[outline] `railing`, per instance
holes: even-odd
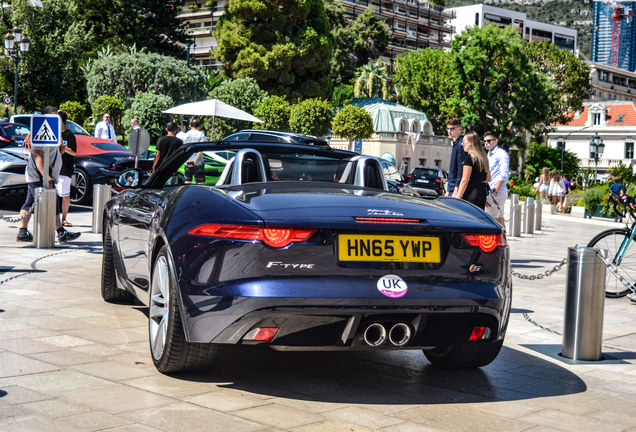
[[[213,28],[212,26],[209,26],[205,27],[187,28],[187,33],[191,35],[192,34],[205,32],[211,34]]]

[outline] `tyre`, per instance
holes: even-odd
[[[87,204],[89,202],[91,195],[91,181],[89,175],[83,169],[75,168],[76,183],[75,187],[71,190],[71,203],[81,205]]]
[[[117,288],[116,281],[112,240],[110,233],[110,229],[107,223],[104,224],[102,269],[101,284],[101,293],[104,300],[113,303],[133,303],[135,300],[135,296],[126,290]]]
[[[500,351],[503,344],[503,340],[493,342],[479,343],[480,342],[453,345],[445,347],[440,347],[430,350],[423,350],[426,357],[430,362],[434,366],[447,369],[474,368],[485,366],[491,363],[497,356]]]
[[[587,247],[596,247],[608,250],[607,258],[612,262],[624,239],[630,237],[630,230],[615,228],[602,232],[595,237],[588,243]],[[616,266],[617,273],[628,281],[632,285],[636,284],[636,242],[630,241],[627,248],[624,253],[620,264]],[[623,297],[631,291],[612,273],[608,270],[606,275],[605,296],[608,298],[618,298]]]
[[[211,368],[218,356],[219,348],[217,344],[191,343],[186,340],[177,299],[177,288],[174,267],[165,246],[160,251],[154,264],[150,292],[149,323],[149,334],[151,353],[155,366],[160,373],[199,372]]]

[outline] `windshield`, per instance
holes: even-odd
[[[107,151],[128,152],[130,152],[126,148],[118,144],[112,143],[92,143],[92,147],[93,146],[101,150]]]
[[[70,120],[67,120],[66,127],[75,135],[90,135],[87,131],[76,123]]]
[[[2,127],[4,131],[7,136],[18,135],[26,135],[30,133],[30,128],[21,124],[6,124],[2,126]]]
[[[438,175],[438,170],[428,169],[417,169],[412,172],[413,175],[422,176],[433,176],[437,177]]]

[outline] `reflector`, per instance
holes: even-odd
[[[246,340],[262,341],[267,342],[272,341],[278,332],[280,327],[263,327],[261,328],[257,328],[250,331],[245,335],[243,339]]]
[[[482,338],[486,329],[486,327],[474,327],[471,334],[469,338],[469,340],[478,340]]]

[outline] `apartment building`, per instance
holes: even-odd
[[[593,6],[593,18],[592,51],[591,60],[605,65],[611,65],[611,59],[613,36],[613,19],[615,12],[624,17],[620,22],[620,28],[617,27],[618,33],[618,39],[615,41],[618,45],[617,67],[624,70],[633,71],[636,69],[636,26],[634,23],[634,13],[636,6],[636,1],[623,1],[617,4],[616,7],[612,6],[609,1],[594,1]]]
[[[484,4],[471,5],[447,9],[447,12],[455,13],[455,17],[450,20],[450,25],[454,27],[455,34],[459,34],[467,28],[472,26],[497,25],[501,27],[512,27],[528,42],[550,42],[562,49],[575,52],[577,45],[577,30],[531,20],[523,13]]]
[[[454,17],[453,13],[439,6],[416,0],[342,0],[347,18],[353,20],[368,8],[372,8],[376,16],[386,22],[391,32],[391,40],[386,53],[381,57],[384,62],[391,63],[399,54],[412,50],[416,50],[431,47],[450,48],[450,40],[452,36],[452,28],[445,23]],[[216,24],[225,11],[228,5],[227,0],[213,1],[188,0],[179,15],[179,19],[187,22],[188,32],[193,41],[191,49],[191,64],[218,69],[222,64],[210,58],[210,49],[216,47],[216,41],[212,35]]]
[[[587,101],[625,101],[636,102],[636,73],[594,62],[587,60],[585,61],[590,67],[590,74],[593,87],[593,92]]]

